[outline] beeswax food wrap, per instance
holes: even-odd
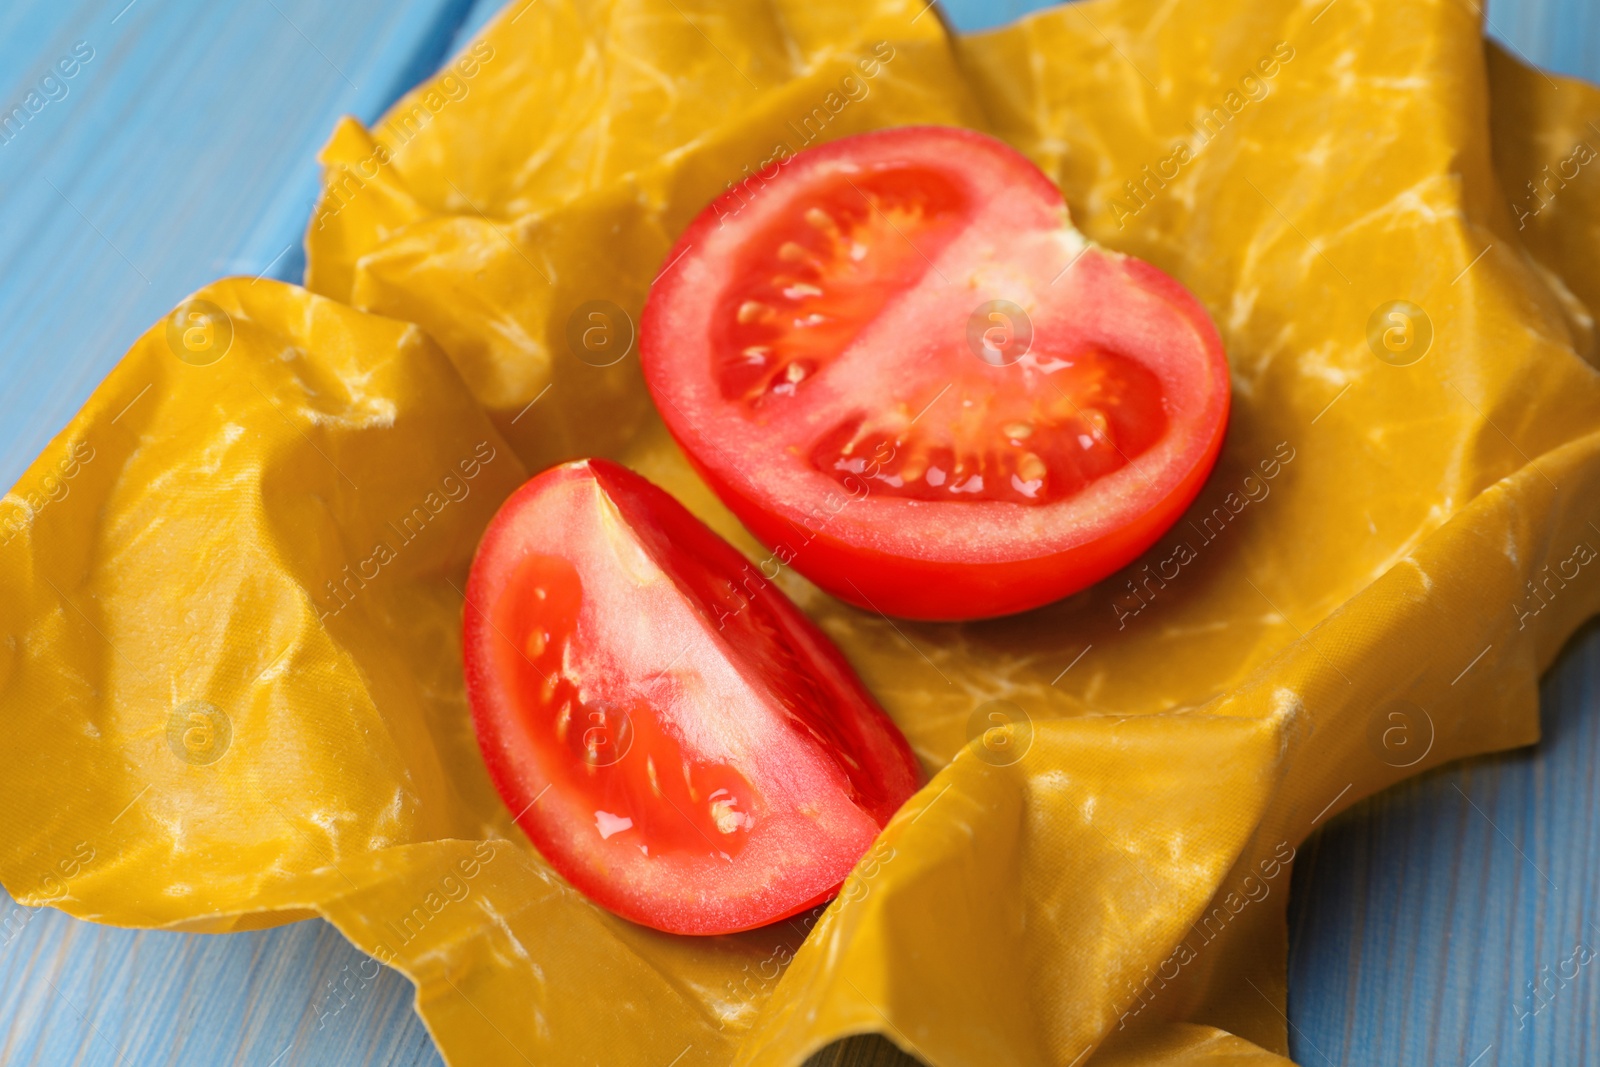
[[[1340,808],[1430,766],[1537,739],[1536,677],[1600,599],[1600,388],[1594,365],[1600,205],[1591,175],[1600,92],[1527,69],[1485,44],[1479,15],[1463,0],[1091,0],[974,37],[953,37],[921,0],[543,2],[516,6],[370,131],[347,119],[325,147],[325,191],[308,230],[308,288],[228,279],[207,287],[143,337],[0,506],[0,704],[15,757],[0,781],[0,877],[17,900],[113,924],[227,932],[318,915],[417,983],[419,1010],[451,1063],[794,1064],[835,1037],[873,1030],[936,1067],[1286,1062],[1284,905],[1296,846]],[[838,605],[790,573],[785,587],[837,642],[906,734],[930,775],[827,909],[736,937],[677,938],[621,922],[577,895],[530,849],[484,776],[461,693],[458,636],[465,571],[487,517],[530,470],[576,454],[614,455],[655,479],[751,554],[763,553],[696,481],[652,414],[627,332],[674,236],[730,181],[750,190],[803,145],[885,125],[932,122],[984,128],[1022,149],[1062,185],[1078,225],[1099,242],[1148,259],[1190,287],[1214,315],[1231,358],[1235,409],[1223,458],[1191,511],[1136,564],[1093,589],[1026,616],[968,625],[904,624]],[[597,307],[616,334],[597,350],[569,333]]]

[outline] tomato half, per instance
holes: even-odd
[[[641,357],[647,383],[672,434],[720,497],[775,554],[839,598],[891,614],[931,620],[977,618],[1025,610],[1070,594],[1129,563],[1173,523],[1197,493],[1221,446],[1229,407],[1229,373],[1218,334],[1199,302],[1178,283],[1145,262],[1092,245],[1073,228],[1059,190],[1027,158],[987,135],[950,127],[904,127],[844,138],[793,156],[730,189],[690,224],[652,287],[641,322]]]
[[[467,688],[479,742],[499,793],[537,848],[568,881],[599,904],[632,921],[670,932],[713,935],[767,924],[829,898],[920,779],[917,765],[904,738],[863,688],[837,650],[757,568],[658,487],[614,463],[589,459],[552,468],[531,479],[501,507],[479,545],[467,586],[463,645]]]

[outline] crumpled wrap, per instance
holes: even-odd
[[[1285,904],[1295,846],[1345,806],[1429,766],[1538,739],[1536,678],[1600,599],[1600,391],[1592,310],[1600,301],[1600,183],[1570,180],[1593,159],[1600,91],[1525,68],[1483,41],[1479,19],[1459,0],[1095,0],[1049,11],[993,33],[954,38],[921,0],[545,2],[515,5],[371,132],[346,119],[325,148],[326,190],[308,231],[308,291],[270,281],[224,280],[143,337],[0,506],[0,696],[12,757],[0,781],[0,876],[16,899],[119,925],[229,931],[318,915],[417,983],[419,1011],[451,1063],[793,1064],[840,1035],[876,1031],[935,1066],[1285,1063]],[[912,743],[930,776],[825,911],[736,936],[690,940],[629,925],[576,894],[530,849],[489,785],[471,735],[459,672],[460,591],[479,530],[525,474],[563,456],[611,454],[654,478],[747,552],[758,548],[696,480],[653,416],[633,352],[608,367],[568,342],[575,308],[608,300],[634,317],[673,237],[713,195],[815,139],[913,121],[972,125],[1008,139],[1058,180],[1084,232],[1171,272],[1212,311],[1231,358],[1235,407],[1223,457],[1192,510],[1140,562],[1089,591],[1024,616],[968,625],[900,624],[832,601],[792,574],[785,587],[839,645]],[[998,699],[1018,720],[1004,737],[973,733],[974,710]]]

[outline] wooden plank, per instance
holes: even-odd
[[[6,1024],[0,1043],[0,1064],[170,1064],[439,1064],[441,1060],[412,1009],[412,985],[394,972],[379,969],[325,923],[302,923],[271,931],[215,936],[112,930],[82,923],[46,909],[22,914],[8,902],[0,906],[0,920],[12,934],[0,950],[0,1017]]]
[[[469,0],[408,0],[327,5],[308,0],[216,5],[189,0],[56,0],[46,3],[0,5],[0,109],[19,104],[60,59],[88,55],[59,93],[0,145],[0,184],[7,209],[0,213],[0,318],[8,327],[0,368],[5,388],[0,421],[0,481],[9,486],[45,441],[61,427],[135,338],[188,292],[224,273],[298,275],[298,245],[317,185],[316,151],[342,113],[372,119],[441,56]]]
[[[1294,872],[1291,893],[1290,1007],[1297,1058],[1309,1067],[1322,1063],[1579,1064],[1600,1060],[1600,820],[1596,815],[1600,736],[1600,627],[1589,626],[1575,639],[1541,686],[1544,740],[1533,749],[1465,762],[1405,783],[1351,809],[1310,842]]]
[[[1563,74],[1594,80],[1600,79],[1600,7],[1591,0],[1489,0],[1487,16],[1487,29],[1490,34],[1505,43],[1526,61]]]
[[[223,273],[299,275],[299,242],[317,185],[316,151],[341,113],[370,119],[439,61],[469,5],[467,0],[406,0],[326,5],[310,0],[214,5],[199,1],[54,2],[0,5],[0,109],[18,105],[60,58],[73,57],[73,77],[51,85],[51,97],[25,124],[0,137],[0,320],[8,324],[0,362],[0,480],[9,485],[143,329],[191,290]],[[411,1008],[412,986],[393,971],[379,972],[325,923],[223,937],[113,930],[18,907],[0,893],[0,1064],[323,1063],[438,1064],[438,1054]]]

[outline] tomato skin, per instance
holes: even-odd
[[[507,500],[484,534],[467,583],[462,656],[475,729],[492,780],[521,827],[553,867],[586,896],[624,918],[673,933],[718,934],[765,925],[830,898],[885,823],[920,783],[920,771],[904,739],[865,691],[835,647],[738,553],[658,488],[614,463],[596,460],[563,464],[534,477]]]
[[[844,138],[798,154],[753,195],[737,186],[704,209],[672,249],[646,303],[640,333],[642,367],[663,420],[702,477],[757,538],[830,594],[867,609],[913,619],[964,620],[1011,614],[1050,603],[1102,579],[1136,559],[1174,523],[1198,493],[1221,451],[1230,405],[1227,362],[1218,333],[1201,303],[1173,279],[1147,263],[1088,245],[1071,227],[1058,189],[1029,160],[985,134],[941,127],[904,127]],[[807,442],[782,439],[771,427],[804,425],[801,416],[770,415],[784,402],[768,395],[742,408],[703,382],[726,342],[715,322],[719,292],[738,292],[755,260],[745,246],[782,238],[783,213],[836,170],[848,170],[854,183],[888,164],[948,169],[973,203],[1006,199],[985,225],[1034,238],[1033,251],[1018,253],[1023,273],[1033,272],[1035,337],[1047,344],[1091,345],[1156,369],[1170,423],[1155,445],[1073,496],[1033,508],[1015,503],[894,498],[877,484],[830,481],[821,469],[800,472]],[[949,294],[925,298],[924,321],[904,316],[883,362],[908,368],[944,357],[933,349],[955,350],[969,304],[950,310]],[[808,358],[797,386],[850,395],[851,383],[829,383],[830,365]],[[1040,252],[1057,233],[1064,248],[1082,247],[1082,255],[1047,265]],[[881,412],[886,402],[881,374],[871,389],[862,384],[856,405]],[[921,257],[942,278],[951,269],[938,247]],[[1005,294],[974,284],[970,301]],[[1061,308],[1084,311],[1080,325]]]
[[[878,552],[820,533],[796,546],[795,565],[806,577],[838,598],[863,609],[914,620],[955,621],[1006,616],[1040,607],[1102,580],[1137,559],[1167,531],[1198,494],[1213,466],[1224,436],[1220,432],[1210,454],[1168,498],[1133,525],[1123,527],[1096,542],[1042,557],[992,562],[959,562],[917,559]],[[700,474],[758,539],[769,546],[796,543],[793,528],[786,521],[751,505],[720,481],[715,472],[694,463]]]

